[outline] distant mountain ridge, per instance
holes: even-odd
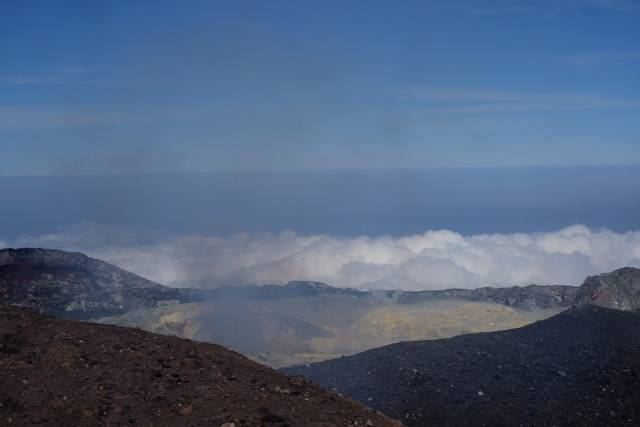
[[[436,299],[451,299],[471,301],[493,302],[510,307],[527,310],[545,309],[559,307],[569,307],[575,303],[579,287],[563,285],[537,285],[533,284],[526,286],[516,286],[499,288],[493,287],[485,287],[474,289],[454,289],[430,291],[402,292],[398,300],[399,303],[414,303]]]
[[[533,284],[525,286],[497,287],[482,287],[475,289],[457,289],[414,291],[391,290],[371,291],[364,291],[351,288],[338,288],[318,282],[302,281],[293,281],[283,285],[269,285],[229,286],[212,289],[210,295],[218,297],[241,297],[260,300],[297,297],[302,296],[308,297],[334,295],[348,295],[363,298],[372,298],[397,304],[414,304],[437,300],[456,300],[494,303],[522,310],[530,311],[534,310],[571,307],[575,305],[589,304],[624,310],[640,310],[640,269],[632,267],[623,267],[612,272],[587,277],[581,286],[561,285],[541,285]]]
[[[429,301],[454,300],[494,303],[526,311],[557,308],[566,308],[582,304],[589,304],[625,310],[640,310],[640,269],[632,267],[623,267],[612,272],[587,277],[581,286],[563,285],[541,285],[533,284],[525,286],[495,287],[482,287],[474,289],[457,289],[414,291],[390,290],[366,291],[349,288],[338,288],[320,282],[304,281],[293,281],[283,285],[225,286],[209,290],[211,296],[226,298],[246,298],[258,300],[298,297],[312,297],[334,295],[348,295],[363,298],[372,298],[391,303],[406,304],[415,304]]]
[[[187,288],[173,288],[161,285],[100,260],[78,253],[36,248],[0,249],[0,302],[32,306],[42,311],[69,315],[101,310],[115,314],[138,308],[152,307],[162,302],[190,302],[207,300],[230,299],[259,300],[337,295],[346,295],[364,298],[373,298],[401,304],[413,304],[434,300],[457,300],[495,303],[523,310],[545,309],[583,304],[591,304],[627,310],[640,309],[640,268],[626,267],[611,272],[588,277],[581,286],[556,285],[536,285],[504,287],[483,287],[475,289],[457,289],[418,291],[365,291],[348,288],[338,288],[320,282],[304,281],[292,281],[284,285],[225,286],[211,289]]]
[[[225,299],[260,300],[283,299],[287,298],[310,297],[345,295],[360,297],[369,297],[369,292],[348,288],[334,287],[320,282],[310,281],[291,281],[282,285],[269,284],[238,286],[224,286],[205,290],[208,296],[214,299],[220,298]]]

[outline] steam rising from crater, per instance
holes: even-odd
[[[593,230],[581,225],[574,225],[555,232],[522,234],[489,234],[465,236],[450,230],[429,230],[423,234],[400,237],[387,236],[342,238],[325,235],[301,235],[288,231],[276,234],[240,234],[227,237],[196,235],[174,236],[150,233],[130,233],[124,230],[90,224],[80,224],[49,235],[23,237],[13,242],[0,242],[0,246],[35,246],[80,251],[115,264],[152,280],[172,286],[202,286],[239,285],[259,283],[285,283],[292,280],[315,280],[333,285],[369,289],[391,289],[396,288],[416,290],[452,288],[474,288],[487,285],[500,286],[539,284],[580,284],[586,275],[595,274],[625,266],[640,266],[640,230],[621,233],[604,230]]]

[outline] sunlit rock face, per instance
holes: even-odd
[[[611,308],[626,310],[636,310],[640,309],[640,269],[628,267],[609,273],[588,277],[580,288],[576,298],[576,304],[591,304]]]

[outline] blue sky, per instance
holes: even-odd
[[[402,168],[471,166],[606,165],[640,164],[640,2],[629,0],[543,0],[527,2],[509,1],[351,1],[271,1],[133,2],[127,1],[1,2],[0,28],[0,175],[37,175],[91,173]]]
[[[421,289],[538,283],[580,283],[585,276],[640,262],[640,0],[434,1],[20,1],[0,1],[0,246],[37,246],[83,251],[164,283],[210,285],[318,280],[345,286]]]

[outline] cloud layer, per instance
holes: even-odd
[[[580,284],[586,275],[601,273],[625,266],[640,266],[640,230],[621,233],[604,230],[593,230],[581,225],[574,225],[555,232],[524,234],[490,234],[465,236],[449,230],[429,230],[423,234],[401,237],[390,236],[341,238],[324,235],[301,235],[291,232],[252,235],[242,234],[226,237],[194,235],[174,236],[151,233],[132,233],[119,229],[89,224],[80,224],[49,235],[24,237],[12,242],[0,240],[0,246],[34,246],[81,251],[161,283],[173,286],[212,286],[263,283],[285,283],[291,280],[315,280],[334,285],[366,289],[376,288],[421,290],[457,287],[504,286],[531,284]]]

